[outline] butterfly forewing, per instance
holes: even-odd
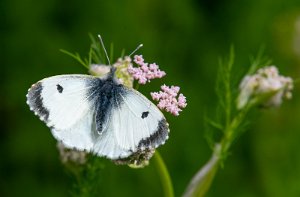
[[[27,97],[27,102],[29,105],[31,110],[43,120],[51,129],[53,134],[57,139],[62,141],[66,146],[79,149],[87,149],[92,146],[92,141],[91,132],[94,115],[93,92],[91,92],[94,78],[87,75],[60,75],[52,77],[46,78],[33,85],[29,90]]]

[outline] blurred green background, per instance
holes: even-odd
[[[107,46],[113,41],[115,48],[115,59],[124,47],[128,51],[132,50],[141,42],[145,46],[139,51],[148,62],[156,62],[167,72],[167,76],[139,89],[146,95],[151,91],[156,91],[162,83],[179,85],[188,99],[188,106],[179,117],[167,116],[171,129],[170,140],[159,149],[167,165],[173,181],[176,196],[180,196],[196,171],[209,159],[211,152],[204,138],[203,117],[205,113],[213,114],[217,102],[214,88],[219,58],[228,55],[231,43],[235,45],[237,70],[246,70],[249,65],[249,55],[256,54],[261,46],[265,45],[265,53],[280,69],[282,73],[296,78],[300,78],[300,0],[257,0],[245,1],[231,0],[223,1],[197,0],[174,1],[168,0],[130,1],[112,0],[108,1],[10,0],[0,0],[0,56],[1,60],[0,133],[0,196],[68,196],[72,184],[59,159],[56,143],[49,130],[28,108],[25,97],[28,88],[38,80],[52,75],[74,73],[87,73],[87,71],[73,59],[61,53],[58,49],[64,49],[86,55],[90,44],[88,33],[101,34]],[[232,153],[226,162],[224,168],[219,171],[207,196],[213,197],[222,196],[240,197],[263,196],[271,197],[292,196],[300,196],[300,101],[299,86],[295,86],[294,100],[287,102],[279,109],[263,110],[253,119],[252,126],[233,146]],[[143,169],[131,169],[126,166],[115,166],[112,162],[106,161],[104,170],[98,175],[102,182],[98,185],[101,196],[163,196],[160,180],[153,164]]]

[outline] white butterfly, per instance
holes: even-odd
[[[114,76],[114,68],[110,73],[101,78],[88,75],[60,75],[46,78],[33,85],[29,90],[27,96],[27,103],[35,114],[51,128],[52,133],[56,139],[62,142],[66,147],[80,150],[84,150],[114,160],[128,158],[138,152],[142,152],[145,150],[151,150],[163,144],[168,137],[169,129],[165,118],[158,108],[144,96],[134,89],[123,86]]]

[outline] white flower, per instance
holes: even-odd
[[[241,109],[251,102],[255,104],[260,104],[267,107],[279,106],[282,102],[282,98],[291,99],[292,96],[293,82],[292,78],[279,75],[278,69],[274,66],[270,66],[259,69],[254,75],[246,75],[243,79],[240,84],[240,93],[238,97],[237,104],[237,109]]]
[[[71,162],[77,164],[81,164],[81,165],[86,163],[87,159],[87,152],[83,151],[76,150],[74,149],[70,149],[65,147],[62,142],[58,142],[57,145],[62,163],[67,164],[65,163]]]
[[[102,76],[108,73],[109,73],[110,70],[110,66],[105,65],[101,64],[92,64],[91,63],[89,72],[93,75],[98,76]]]

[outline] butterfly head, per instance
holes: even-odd
[[[107,74],[102,77],[100,77],[108,81],[113,81],[114,83],[121,84],[120,80],[117,78],[116,73],[117,68],[113,67],[115,66],[110,66],[110,70]]]

